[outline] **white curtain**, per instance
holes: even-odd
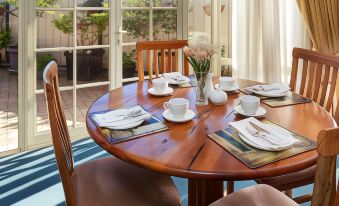
[[[233,5],[232,64],[235,76],[239,78],[255,80],[267,83],[279,82],[288,83],[291,70],[292,58],[291,56],[293,47],[310,48],[310,41],[295,0],[234,0]]]

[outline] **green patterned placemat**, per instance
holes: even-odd
[[[89,114],[89,116],[97,126],[101,132],[111,144],[118,143],[120,142],[129,140],[147,135],[164,131],[169,129],[166,125],[162,123],[159,119],[154,116],[150,118],[145,120],[141,125],[135,128],[124,130],[116,130],[110,129],[103,127],[99,127],[93,117],[94,114],[103,113],[107,112],[112,110],[104,110],[106,111],[94,112]]]
[[[245,143],[239,136],[237,131],[233,128],[229,127],[229,128],[208,134],[208,137],[213,140],[240,160],[250,168],[257,168],[268,164],[280,160],[311,150],[316,148],[316,142],[309,139],[301,136],[289,130],[294,137],[301,141],[297,143],[290,148],[282,151],[274,152],[266,151],[255,148]],[[263,123],[267,123],[272,124],[279,126],[280,125],[264,119]]]

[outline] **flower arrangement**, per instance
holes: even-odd
[[[196,72],[209,72],[210,70],[211,58],[216,52],[215,48],[213,46],[206,44],[199,43],[197,44],[189,44],[189,46],[185,46],[183,50],[186,58],[193,68],[195,73]]]
[[[207,94],[205,94],[204,89],[206,85],[206,81],[210,71],[211,61],[212,56],[216,53],[216,48],[211,45],[206,43],[206,41],[202,41],[201,43],[191,44],[187,45],[189,46],[184,47],[183,51],[185,55],[185,57],[192,67],[197,81],[197,85],[196,94],[197,94],[196,105],[201,105],[199,106],[207,105],[208,103]]]

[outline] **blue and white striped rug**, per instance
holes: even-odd
[[[16,205],[17,206],[65,206],[63,190],[59,177],[57,166],[55,160],[54,152],[52,147],[16,154],[6,157],[0,159],[0,206]],[[92,141],[90,138],[73,141],[73,153],[76,165],[86,162],[86,161],[102,157],[109,155]],[[180,193],[183,206],[187,205],[187,179],[172,177]],[[235,184],[236,190],[255,184],[255,181],[242,181]],[[312,191],[312,185],[295,190],[294,193],[297,195],[303,194]],[[305,206],[311,204],[304,204]]]

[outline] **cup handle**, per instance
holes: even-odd
[[[169,109],[169,103],[167,102],[166,101],[163,105],[163,106],[165,110]]]

